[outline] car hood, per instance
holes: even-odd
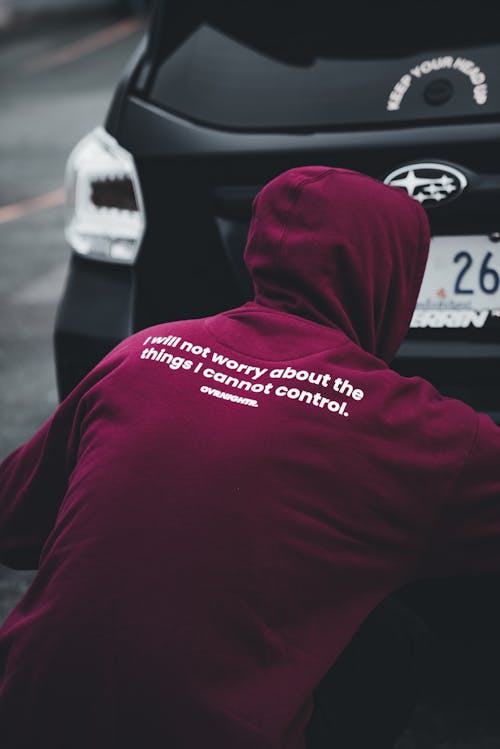
[[[252,204],[252,216],[245,251],[245,261],[253,280],[256,303],[296,315],[324,325],[340,329],[359,346],[387,362],[391,361],[407,332],[422,280],[428,253],[430,235],[428,221],[423,207],[400,189],[389,187],[374,178],[349,170],[322,166],[305,166],[291,169],[274,178],[259,191]]]

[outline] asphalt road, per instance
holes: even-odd
[[[50,27],[27,30],[0,40],[0,87],[2,99],[2,113],[0,131],[0,342],[0,460],[25,441],[43,424],[57,405],[52,345],[52,333],[57,303],[64,281],[69,255],[63,234],[64,213],[62,188],[65,163],[71,149],[84,134],[103,121],[113,91],[122,69],[143,34],[143,22],[136,19],[121,19],[103,16]],[[19,599],[33,577],[33,573],[12,571],[0,565],[0,624]]]

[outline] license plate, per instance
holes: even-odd
[[[500,317],[500,243],[492,241],[488,236],[435,236],[431,241],[429,257],[415,311],[411,323],[411,328],[452,328],[483,327],[490,316]]]

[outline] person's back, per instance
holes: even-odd
[[[255,302],[210,318],[157,325],[125,340],[85,378],[33,440],[6,460],[0,472],[0,562],[21,567],[40,567],[32,586],[0,631],[0,715],[5,749],[31,749],[39,736],[50,747],[148,747],[249,749],[302,748],[315,688],[371,611],[391,593],[417,577],[499,569],[500,470],[498,466],[500,431],[491,421],[458,401],[446,399],[422,379],[401,377],[387,367],[408,328],[425,266],[429,238],[424,209],[401,192],[356,173],[324,167],[305,167],[287,171],[268,184],[255,199],[245,257],[256,287]]]

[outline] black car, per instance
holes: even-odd
[[[55,344],[59,393],[63,398],[87,371],[120,340],[136,330],[164,321],[205,316],[240,304],[252,296],[250,282],[242,259],[254,196],[265,183],[291,166],[330,165],[359,170],[406,190],[428,210],[433,236],[428,266],[412,326],[392,366],[405,375],[421,375],[436,384],[443,393],[459,397],[500,423],[500,6],[483,0],[464,5],[441,0],[404,6],[400,3],[262,2],[172,0],[154,5],[148,31],[118,85],[105,123],[77,145],[68,162],[67,238],[73,250],[70,271],[56,320]],[[462,630],[498,630],[500,612],[484,603],[491,599],[491,581],[448,582],[443,604],[441,583],[412,587],[410,600],[445,630],[459,622]]]
[[[403,18],[400,4],[354,4],[347,10],[332,2],[194,2],[157,2],[146,34],[119,83],[105,123],[77,145],[67,164],[67,237],[73,250],[70,272],[56,321],[55,344],[59,393],[62,398],[111,347],[132,332],[157,322],[208,315],[241,303],[252,295],[242,258],[253,197],[263,184],[290,167],[308,164],[335,165],[359,170],[405,189],[427,207],[434,237],[426,276],[411,329],[393,365],[401,374],[426,376],[445,393],[461,398],[500,422],[500,36],[500,8],[483,0],[465,8],[451,2],[424,2]]]

